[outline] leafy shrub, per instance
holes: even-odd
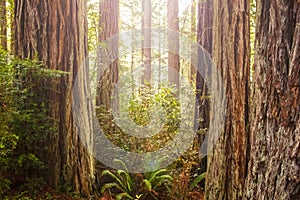
[[[53,120],[49,118],[47,114],[46,97],[47,89],[44,85],[45,81],[52,77],[60,76],[62,72],[48,70],[43,68],[40,62],[32,60],[21,60],[14,57],[0,49],[0,197],[9,189],[11,184],[17,186],[26,182],[31,178],[35,179],[39,177],[47,167],[41,159],[47,150],[45,147],[47,136],[54,131]]]
[[[162,85],[154,89],[153,87],[147,86],[140,88],[136,93],[132,93],[127,104],[125,103],[120,106],[120,116],[113,116],[112,111],[107,111],[102,107],[100,106],[96,108],[96,113],[101,127],[106,136],[111,142],[127,151],[139,152],[146,152],[158,150],[166,145],[171,139],[175,137],[181,122],[180,104],[177,97],[176,98],[177,89],[167,85]],[[122,122],[123,119],[128,120],[128,115],[137,126],[146,126],[150,129],[156,129],[158,126],[158,132],[149,138],[138,138],[129,134],[133,128],[131,123]],[[125,102],[128,97],[121,93],[119,99],[120,98],[121,102]],[[124,126],[119,128],[117,121],[121,122]]]

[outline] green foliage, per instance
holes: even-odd
[[[8,179],[1,177],[0,178],[0,196],[7,190],[11,189],[10,188],[11,181]]]
[[[99,24],[99,7],[98,2],[88,0],[87,11],[88,29],[88,49],[90,52],[96,49],[98,44],[98,40]]]
[[[157,195],[159,191],[164,191],[171,192],[170,187],[172,183],[173,177],[167,173],[169,173],[167,169],[161,169],[156,171],[143,174],[131,174],[126,171],[122,170],[105,170],[102,172],[102,176],[106,175],[112,178],[113,181],[108,183],[104,184],[101,189],[101,193],[104,194],[108,190],[114,193],[116,199],[148,199],[150,194],[151,198],[157,199]],[[119,163],[123,161],[118,160]],[[125,166],[124,162],[123,163]]]
[[[61,72],[51,70],[42,68],[41,62],[29,60],[21,60],[9,55],[6,51],[0,50],[0,180],[0,196],[4,194],[9,188],[11,183],[15,185],[22,184],[26,185],[30,179],[37,179],[40,174],[47,168],[41,158],[47,150],[45,146],[48,135],[54,132],[53,121],[47,115],[46,97],[47,89],[44,83],[50,78],[61,76]]]
[[[104,184],[101,189],[101,191],[102,195],[105,191],[115,187],[116,188],[120,191],[120,192],[116,194],[116,199],[121,199],[125,198],[130,199],[134,199],[135,193],[134,188],[135,190],[135,182],[128,172],[127,172],[123,170],[118,170],[115,172],[113,172],[109,170],[105,170],[102,172],[102,176],[107,175],[113,178],[114,182]]]
[[[205,171],[204,173],[203,173],[199,175],[191,182],[189,187],[189,191],[192,191],[201,181],[205,179],[206,173]]]
[[[166,114],[166,122],[165,126],[167,126],[167,130],[170,132],[176,131],[179,125],[180,121],[180,105],[175,95],[176,91],[173,87],[167,86],[162,85],[161,87],[157,88],[151,88],[150,86],[141,88],[138,93],[132,96],[129,102],[129,113],[132,118],[138,125],[142,125],[144,126],[148,124],[150,120],[150,116],[149,109],[154,108],[158,110],[152,111],[156,113],[160,111],[157,109],[163,109]]]
[[[108,139],[114,143],[115,145],[120,147],[127,151],[140,152],[155,151],[166,145],[171,139],[175,137],[181,122],[180,104],[176,94],[178,93],[177,89],[167,85],[161,85],[161,86],[154,88],[147,86],[141,88],[137,91],[132,92],[129,99],[124,94],[120,94],[120,102],[129,102],[120,105],[120,117],[113,116],[111,112],[104,109],[100,106],[96,109],[97,117],[99,120],[101,127]],[[157,130],[157,132],[149,138],[137,138],[129,134],[127,131],[132,129],[132,124],[128,123],[123,123],[123,127],[120,129],[115,121],[119,119],[127,119],[128,115],[134,123],[139,126],[147,126],[148,130]],[[122,116],[125,112],[126,116]]]
[[[157,192],[166,191],[169,193],[171,192],[170,186],[172,185],[173,178],[170,174],[169,176],[169,171],[166,169],[159,169],[159,170],[148,173],[146,173],[142,182],[144,185],[146,189],[146,194],[149,194],[156,199],[157,199]]]

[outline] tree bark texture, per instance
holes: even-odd
[[[119,19],[119,0],[100,0],[99,9],[100,14],[99,27],[100,29],[98,38],[100,43],[106,43],[109,38],[114,36],[118,34],[119,32],[118,17]],[[118,81],[119,72],[118,65],[118,60],[116,60],[111,63],[109,67],[104,70],[101,75],[100,81],[98,86],[97,101],[97,105],[104,106],[107,112],[111,107],[111,98],[113,94],[116,85]],[[113,49],[117,52],[112,53],[118,53],[118,44],[117,40],[114,40]]]
[[[208,161],[205,191],[206,199],[219,200],[224,200],[241,199],[243,194],[243,189],[246,172],[246,165],[247,139],[249,116],[248,102],[249,90],[250,45],[249,26],[249,1],[243,0],[231,0],[227,1],[219,0],[214,0],[213,6],[214,10],[213,25],[213,44],[212,55],[214,63],[222,77],[224,88],[224,92],[227,98],[225,122],[223,130],[220,134],[219,139],[214,148],[208,155]]]
[[[143,0],[143,20],[142,25],[143,37],[143,47],[142,51],[143,55],[142,54],[144,68],[141,82],[143,83],[146,82],[150,83],[151,81],[151,28],[151,23],[152,11],[151,0]]]
[[[212,54],[212,36],[213,16],[213,0],[200,0],[198,3],[198,28],[197,41],[208,53]]]
[[[179,88],[179,78],[180,70],[179,49],[179,32],[178,34],[179,28],[179,19],[178,14],[179,10],[178,5],[178,0],[168,0],[167,3],[167,15],[168,27],[169,31],[173,31],[173,34],[172,32],[168,34],[168,50],[169,48],[168,57],[168,77],[171,84],[175,84],[176,87]]]
[[[196,22],[198,18],[197,17],[201,15],[196,15],[199,13],[196,13],[198,2],[196,4],[196,0],[191,0],[191,4],[190,13],[191,11],[190,19],[191,23],[190,30],[190,37],[192,40],[196,40],[198,34],[197,31],[197,26]],[[189,78],[191,82],[195,81],[196,77],[197,69],[196,71],[196,66],[192,66],[194,65],[192,64],[190,66],[190,71]],[[194,60],[192,53],[191,54],[191,63],[193,62],[193,58]],[[192,47],[191,50],[193,52],[195,51],[195,48]]]
[[[72,190],[88,196],[92,190],[93,168],[93,164],[91,156],[81,141],[77,132],[78,128],[72,116],[72,88],[79,69],[85,71],[86,66],[84,61],[87,54],[87,21],[85,17],[86,3],[84,0],[66,0],[62,1],[54,0],[49,1],[43,0],[15,0],[15,47],[16,55],[22,58],[28,58],[32,59],[37,58],[43,62],[45,68],[61,70],[69,73],[61,78],[54,79],[44,84],[51,89],[48,96],[49,115],[56,120],[58,129],[57,133],[50,135],[47,146],[49,153],[44,159],[48,165],[48,171],[46,175],[47,182],[55,189],[72,186]],[[85,73],[82,77],[78,77],[82,86],[82,91],[78,91],[78,95],[84,96],[88,80]],[[81,117],[90,122],[88,114],[91,108],[89,102],[82,102],[86,107]],[[92,133],[92,123],[86,123],[86,134],[85,142],[90,141],[86,138],[90,138]]]
[[[211,56],[212,53],[212,37],[213,15],[213,0],[202,0],[198,2],[198,8],[197,41]],[[199,124],[198,128],[201,134],[198,135],[198,141],[201,147],[207,132],[206,130],[209,128],[210,118],[209,111],[210,113],[209,91],[204,79],[200,73],[196,72],[196,87],[197,107],[196,111],[199,119]],[[206,159],[202,159],[200,165],[202,172],[206,172]],[[200,155],[201,159],[203,155]]]
[[[250,158],[248,166],[248,174],[245,188],[244,199],[284,199],[289,200],[300,199],[300,4],[296,1],[274,0],[257,0],[257,19],[256,34],[255,73],[253,90],[253,117],[251,120],[251,130],[250,141],[251,145]]]
[[[0,39],[1,45],[4,50],[7,50],[7,28],[8,24],[7,26],[6,13],[6,0],[1,0],[0,3]]]

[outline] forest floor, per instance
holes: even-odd
[[[83,200],[87,199],[104,200],[114,200],[113,198],[105,196],[103,197],[99,197],[86,198],[80,197],[75,193],[64,193],[56,191],[48,186],[44,186],[38,189],[28,190],[13,189],[7,192],[7,194],[4,199],[5,200],[57,200]],[[189,194],[189,199],[192,200],[204,200],[204,192],[194,191]]]
[[[83,200],[86,198],[82,198],[77,195],[74,193],[64,193],[56,191],[48,186],[44,186],[38,189],[28,190],[13,189],[7,192],[7,194],[5,197],[5,199],[12,200],[20,200],[18,199],[27,200]]]

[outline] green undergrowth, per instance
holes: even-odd
[[[47,165],[43,158],[46,157],[47,147],[47,140],[48,136],[57,130],[53,126],[54,120],[48,117],[47,103],[46,99],[49,88],[46,83],[49,79],[63,75],[58,71],[53,71],[42,67],[42,63],[37,61],[28,59],[22,60],[10,55],[5,50],[0,50],[0,197],[5,198],[10,190],[16,188],[21,191],[27,191],[29,196],[34,197],[41,186],[44,185],[44,181],[41,177],[46,173]]]

